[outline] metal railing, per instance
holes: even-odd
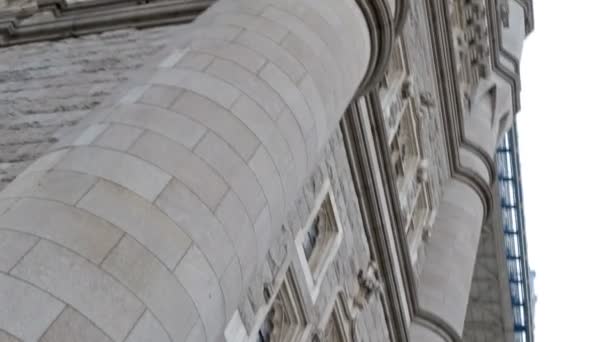
[[[515,342],[533,342],[533,298],[530,279],[525,228],[520,169],[517,128],[515,123],[513,128],[507,133],[499,145],[496,156],[496,161],[498,180],[506,254],[511,300],[513,310]]]

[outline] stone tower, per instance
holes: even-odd
[[[8,0],[0,18],[0,341],[91,341],[95,342],[294,341],[532,341],[529,283],[522,222],[511,224],[504,219],[521,213],[515,118],[519,108],[519,65],[524,37],[534,29],[531,0],[100,0]],[[521,298],[510,292],[514,283]]]

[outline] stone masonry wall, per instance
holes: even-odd
[[[436,104],[431,106],[421,122],[421,137],[424,156],[430,160],[430,183],[432,184],[433,200],[437,203],[441,197],[441,190],[445,181],[449,176],[449,170],[443,124],[439,104],[438,87],[431,38],[429,30],[429,16],[426,9],[426,1],[411,1],[411,11],[404,26],[403,33],[405,47],[409,68],[409,72],[412,76],[415,95],[419,97],[424,96]]]
[[[433,205],[433,209],[437,209],[438,204],[443,195],[442,191],[446,181],[449,177],[449,169],[442,115],[441,111],[438,90],[431,38],[429,19],[426,6],[426,1],[411,1],[411,11],[406,21],[403,33],[407,61],[413,84],[414,95],[418,97],[418,104],[422,103],[422,97],[435,104],[424,107],[424,114],[420,123],[420,138],[424,156],[429,162],[429,181]],[[421,244],[416,252],[412,250],[412,254],[417,253],[416,262],[414,266],[418,275],[421,271],[421,267],[426,256],[425,244]]]
[[[168,38],[176,27],[167,27],[145,30],[124,30],[57,41],[21,45],[0,49],[0,191],[23,170],[49,148],[66,129],[74,125],[90,110],[94,108],[105,99],[114,88],[128,79],[128,73],[141,67],[146,56],[152,55],[166,45]]]
[[[147,30],[124,30],[64,40],[16,46],[0,50],[0,191],[13,180],[16,176],[43,153],[92,109],[102,102],[114,88],[128,80],[129,73],[141,67],[146,57],[151,55],[163,48],[175,27],[167,27]],[[255,311],[262,302],[262,284],[276,276],[276,270],[285,262],[296,264],[293,239],[308,217],[316,195],[325,177],[330,178],[345,235],[334,262],[326,274],[319,297],[314,306],[310,301],[302,274],[293,266],[300,289],[308,300],[305,309],[311,324],[317,324],[323,312],[327,309],[331,295],[337,286],[341,286],[349,296],[355,295],[357,271],[367,266],[369,259],[369,251],[362,223],[341,134],[338,129],[334,134],[325,150],[322,162],[301,192],[296,205],[292,206],[282,235],[266,256],[266,264],[249,289],[248,297],[239,307],[246,325],[250,325]],[[388,341],[388,333],[381,305],[375,297],[367,309],[359,316],[357,330],[360,341]]]
[[[370,258],[368,243],[363,229],[363,225],[341,133],[338,129],[330,139],[320,163],[303,188],[295,205],[291,207],[282,234],[273,244],[265,259],[265,263],[248,290],[248,298],[239,305],[239,311],[246,327],[251,330],[255,314],[264,305],[263,286],[274,279],[281,268],[287,263],[295,273],[298,288],[302,294],[309,323],[318,328],[319,319],[332,304],[331,299],[337,288],[343,289],[347,297],[351,298],[357,294],[357,274],[360,269],[366,269]],[[314,203],[325,179],[330,180],[344,233],[344,237],[339,250],[324,278],[319,296],[313,305],[295,250],[294,239],[312,213]],[[367,308],[362,312],[357,321],[357,333],[358,341],[380,342],[389,340],[385,318],[380,301],[375,296]]]

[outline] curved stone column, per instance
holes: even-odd
[[[457,340],[462,336],[480,236],[483,222],[489,211],[488,196],[485,192],[494,181],[495,173],[494,160],[495,150],[499,139],[512,124],[511,94],[510,87],[493,73],[489,78],[481,81],[471,100],[471,108],[464,118],[464,141],[459,149],[459,163],[462,170],[457,172],[447,183],[437,211],[437,217],[432,230],[432,236],[425,248],[426,259],[421,267],[422,271],[418,280],[418,304],[422,319],[432,323],[433,329],[427,324],[412,324],[412,334],[416,337],[415,341],[428,342]]]
[[[436,322],[443,322],[441,328],[461,336],[464,324],[476,254],[484,213],[482,198],[465,182],[456,179],[452,179],[446,184],[443,197],[438,207],[436,220],[432,230],[432,235],[425,248],[425,257],[418,283],[418,305],[421,311],[421,317]],[[427,342],[426,339],[419,342]]]
[[[194,22],[183,29],[173,46],[145,68],[136,80],[89,117],[84,124],[49,153],[38,160],[0,194],[0,332],[24,341],[220,341],[226,320],[236,308],[247,283],[283,222],[287,205],[315,163],[318,152],[332,132],[368,70],[372,45],[365,17],[354,0],[222,0]]]

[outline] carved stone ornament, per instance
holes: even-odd
[[[420,101],[423,106],[428,107],[435,107],[436,103],[434,97],[432,93],[428,91],[425,91],[420,94]]]
[[[457,64],[457,73],[460,85],[461,93],[461,101],[466,110],[470,109],[470,99],[480,81],[488,76],[490,69],[490,46],[488,30],[488,26],[487,11],[484,0],[456,0],[450,2],[450,17]]]
[[[365,271],[360,270],[358,276],[359,286],[359,290],[353,300],[353,304],[355,308],[359,310],[363,310],[369,302],[371,298],[381,290],[381,284],[379,278],[379,272],[378,267],[376,263],[371,261]]]
[[[499,13],[500,17],[503,27],[508,28],[510,25],[510,20],[509,18],[510,14],[510,10],[508,2],[504,0],[499,4]]]
[[[422,159],[424,160],[421,160],[418,166],[417,173],[416,172],[417,181],[420,183],[424,183],[428,181],[429,177],[429,161],[426,159]]]

